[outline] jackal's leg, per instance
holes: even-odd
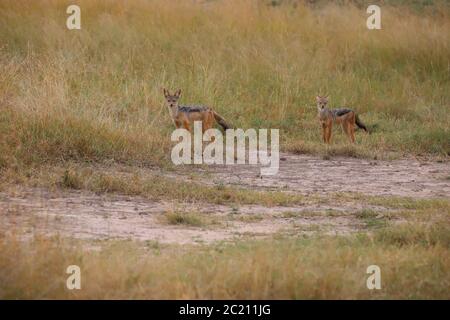
[[[353,135],[354,129],[354,125],[352,124],[354,121],[354,115],[352,116],[350,115],[349,117],[345,118],[342,122],[342,127],[344,132],[350,140],[352,142],[354,142],[354,133]]]
[[[183,123],[183,127],[187,130],[192,133],[190,128],[190,124],[188,120],[184,120]]]
[[[212,128],[215,120],[214,118],[214,114],[211,112],[210,111],[204,119],[203,118],[202,124],[203,134],[208,130]],[[215,141],[215,137],[213,136],[214,137],[210,137],[210,141],[213,142]]]
[[[202,125],[203,133],[209,129],[211,129],[213,127],[214,117],[212,113],[209,113],[204,119],[202,123]]]
[[[332,127],[332,122],[330,121],[327,127],[327,133],[326,131],[327,137],[327,142],[328,144],[331,143]]]
[[[349,139],[351,139],[350,134],[349,122],[346,120],[345,119],[342,123],[342,128],[344,132]]]
[[[355,139],[354,135],[356,119],[355,113],[352,112],[349,116],[347,120],[346,122],[345,120],[346,132],[347,134],[352,143],[355,143]]]
[[[324,143],[327,143],[327,138],[326,131],[327,129],[325,128],[327,128],[325,123],[323,121],[322,126],[322,135]]]
[[[353,123],[349,123],[349,135],[352,142],[353,143],[355,143],[355,137],[354,133],[355,131],[355,127]]]

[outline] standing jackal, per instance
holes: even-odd
[[[164,93],[166,100],[171,116],[176,128],[184,128],[191,132],[191,125],[195,121],[202,121],[202,128],[203,132],[213,127],[215,121],[225,130],[231,128],[226,122],[222,116],[221,116],[209,107],[205,106],[182,106],[177,103],[179,99],[181,94],[181,90],[177,90],[174,94],[170,94],[170,92],[166,89],[164,89]]]
[[[318,96],[316,98],[317,104],[319,121],[321,122],[323,131],[323,139],[325,143],[330,143],[331,139],[332,127],[333,123],[341,124],[344,131],[350,139],[352,143],[355,143],[355,138],[354,133],[355,129],[355,125],[364,130],[368,132],[367,128],[361,121],[358,116],[353,110],[345,108],[331,109],[331,110],[327,108],[328,100],[327,96],[324,97]]]

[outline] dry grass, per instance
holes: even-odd
[[[392,209],[376,211],[366,209],[354,212],[354,216],[366,224],[368,233],[345,236],[322,236],[318,225],[296,226],[291,232],[275,234],[273,239],[243,241],[190,246],[162,245],[156,242],[104,241],[83,241],[35,236],[28,234],[0,233],[0,298],[11,299],[29,298],[100,299],[112,298],[179,299],[183,298],[196,299],[298,299],[302,298],[315,299],[396,299],[449,299],[450,235],[449,215],[450,201],[443,199],[409,200],[405,198],[367,197],[356,195],[338,195],[335,200],[330,196],[326,201],[365,201]],[[174,225],[180,224],[199,228],[220,227],[230,219],[250,223],[254,222],[250,215],[216,218],[205,214],[181,211],[177,209],[160,216],[162,222]],[[76,292],[65,289],[65,268],[74,263],[82,268],[82,290]],[[382,291],[368,291],[365,286],[367,265],[378,264],[382,271]],[[330,215],[329,211],[315,212],[283,212],[279,217],[288,218],[303,216]],[[313,235],[307,237],[300,231],[313,231]],[[344,216],[352,213],[338,212]]]
[[[450,10],[448,4],[410,6],[407,1],[384,1],[381,31],[367,31],[365,6],[358,0],[344,6],[316,0],[312,6],[296,1],[273,1],[241,0],[196,2],[190,1],[146,1],[78,0],[82,11],[82,31],[70,31],[65,28],[67,2],[52,0],[33,1],[5,0],[0,3],[0,190],[4,183],[34,183],[45,186],[139,195],[154,199],[232,204],[291,205],[304,203],[304,197],[282,192],[264,192],[207,186],[160,176],[145,177],[97,172],[91,166],[120,163],[127,165],[166,168],[171,165],[170,157],[172,124],[163,104],[162,87],[183,89],[182,103],[200,103],[212,105],[238,128],[280,128],[282,149],[293,152],[318,154],[326,158],[337,155],[385,158],[413,155],[422,155],[447,158],[450,153],[450,68]],[[254,241],[191,247],[161,246],[156,243],[113,242],[85,243],[67,239],[36,237],[24,242],[21,236],[0,234],[0,298],[223,298],[261,299],[280,298],[449,298],[450,235],[448,223],[449,202],[446,198],[417,200],[395,197],[373,197],[349,194],[323,199],[312,196],[307,201],[319,203],[330,201],[356,202],[395,209],[386,217],[378,218],[378,212],[363,210],[355,214],[370,228],[371,235]],[[313,99],[319,93],[330,93],[332,106],[348,105],[356,109],[372,131],[371,135],[357,133],[357,146],[349,146],[337,128],[331,146],[323,147]],[[170,212],[163,217],[165,223],[203,227],[217,223],[196,213]],[[65,268],[73,263],[82,267],[82,291],[71,292],[65,289]],[[382,269],[382,291],[371,292],[365,288],[366,267],[377,263]],[[412,224],[390,225],[391,216],[410,220]],[[251,224],[258,217],[235,217]],[[298,215],[292,212],[283,214],[286,218]],[[85,247],[99,246],[99,252]],[[342,214],[331,211],[322,214]]]
[[[70,31],[65,28],[66,3],[62,1],[7,1],[0,3],[0,124],[0,168],[19,168],[32,164],[63,162],[67,160],[104,162],[111,161],[160,166],[169,164],[171,121],[163,106],[162,87],[183,88],[182,102],[197,102],[212,105],[236,126],[246,128],[280,128],[283,149],[299,152],[341,154],[360,157],[417,154],[449,155],[449,103],[450,10],[446,5],[426,7],[420,13],[403,6],[383,6],[383,31],[370,31],[365,28],[365,8],[327,4],[311,7],[300,3],[294,7],[288,1],[274,7],[263,1],[219,1],[200,3],[188,1],[78,1],[82,11],[82,31]],[[315,116],[314,95],[327,92],[331,94],[332,105],[352,105],[373,130],[373,135],[358,134],[358,146],[348,146],[337,132],[333,148],[325,150],[320,141],[320,132]]]
[[[109,173],[97,172],[89,168],[79,169],[68,169],[63,172],[61,176],[56,176],[55,182],[48,175],[44,174],[44,179],[49,179],[45,183],[41,180],[36,183],[39,185],[43,185],[74,189],[82,189],[102,193],[118,193],[132,195],[140,195],[150,199],[159,200],[172,200],[192,202],[205,202],[219,204],[258,204],[270,207],[279,205],[283,206],[300,204],[304,203],[305,199],[303,195],[279,191],[260,191],[242,188],[219,185],[215,186],[206,185],[195,181],[184,181],[179,178],[173,178],[158,174],[148,175],[143,177],[137,174],[132,174],[124,175]]]
[[[313,299],[394,298],[411,299],[426,298],[449,299],[450,233],[448,221],[438,226],[428,225],[408,225],[386,228],[376,231],[372,237],[361,235],[349,237],[321,237],[240,242],[232,244],[220,244],[209,246],[182,247],[128,242],[118,242],[94,243],[99,250],[86,250],[78,243],[56,238],[35,238],[24,243],[10,236],[0,237],[0,298],[6,299],[17,298],[60,298],[81,299],[85,298],[206,299]],[[82,273],[82,289],[74,291],[65,290],[66,267],[73,264],[79,265]],[[375,263],[381,267],[382,290],[369,291],[366,287],[366,267]]]

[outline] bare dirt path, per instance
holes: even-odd
[[[252,188],[264,188],[294,191],[303,194],[323,194],[341,192],[356,192],[371,195],[397,196],[429,198],[450,196],[450,162],[431,162],[419,161],[414,159],[386,161],[357,159],[353,158],[334,158],[330,160],[324,160],[313,156],[286,154],[281,154],[285,161],[280,161],[280,167],[277,175],[260,177],[260,168],[256,166],[241,165],[229,166],[211,166],[193,170],[208,175],[204,183],[229,184]]]
[[[295,207],[266,207],[258,205],[231,206],[211,204],[200,204],[153,201],[140,197],[111,194],[99,195],[88,191],[55,190],[18,187],[0,193],[0,228],[8,231],[19,229],[30,234],[36,233],[56,234],[85,239],[96,239],[127,238],[137,240],[152,240],[164,243],[207,243],[250,236],[254,237],[278,234],[299,234],[320,231],[335,234],[354,232],[364,228],[364,223],[354,215],[362,209],[370,209],[380,212],[387,209],[380,207],[372,207],[362,203],[331,203],[307,204]],[[246,165],[180,168],[169,174],[184,180],[193,175],[206,184],[229,184],[252,189],[274,189],[305,194],[330,194],[338,192],[358,192],[372,195],[417,197],[421,198],[450,197],[450,163],[420,162],[415,160],[377,161],[344,158],[325,160],[310,156],[283,154],[278,176],[259,177],[259,167]],[[164,220],[166,214],[178,210],[195,212],[206,217],[214,218],[214,222],[199,226],[173,225]]]
[[[274,207],[268,208],[257,205],[248,205],[236,207],[212,204],[175,203],[160,201],[153,201],[142,198],[110,194],[98,195],[90,192],[62,190],[53,191],[37,188],[20,188],[10,192],[0,192],[0,225],[3,230],[21,230],[31,234],[35,233],[56,234],[84,239],[110,239],[114,238],[140,240],[152,240],[164,243],[206,243],[223,240],[230,240],[245,236],[258,237],[277,233],[302,232],[307,233],[319,230],[335,234],[352,232],[363,226],[349,213],[356,210],[350,206],[332,207],[321,204],[297,207]],[[169,213],[177,212],[180,207],[183,211],[196,212],[201,217],[214,218],[213,222],[198,226],[182,225],[171,225],[163,218]],[[328,216],[320,213],[328,210],[333,216]]]

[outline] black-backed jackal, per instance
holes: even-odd
[[[321,122],[323,131],[323,139],[325,143],[330,143],[331,139],[332,127],[333,123],[341,124],[344,131],[350,139],[353,144],[355,142],[355,138],[354,134],[355,130],[355,125],[364,130],[368,132],[367,128],[361,121],[356,113],[352,110],[347,108],[330,109],[329,110],[327,106],[328,102],[328,97],[317,96],[316,98],[317,104],[319,121]]]
[[[202,121],[202,129],[203,133],[207,130],[213,127],[215,121],[225,130],[231,128],[224,119],[224,118],[217,113],[212,108],[205,106],[182,106],[177,103],[181,94],[181,90],[177,90],[173,95],[168,90],[164,88],[164,94],[171,116],[176,128],[184,128],[192,132],[193,128],[193,121]]]

